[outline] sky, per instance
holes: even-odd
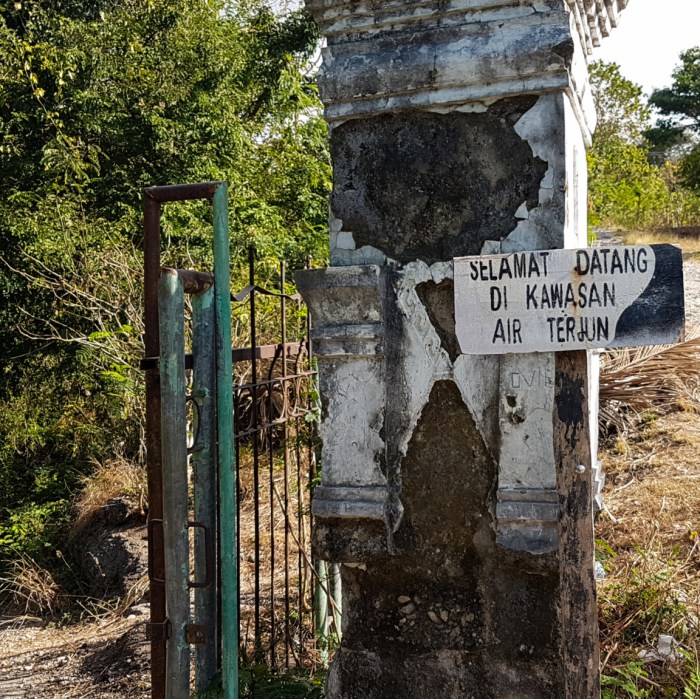
[[[683,50],[700,45],[700,0],[629,0],[628,7],[621,13],[618,26],[594,53],[593,58],[618,63],[624,76],[643,87],[649,95],[653,89],[670,86],[672,82],[671,72],[679,62],[679,53]]]

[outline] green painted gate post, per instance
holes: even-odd
[[[170,623],[170,637],[167,646],[166,697],[170,699],[185,699],[189,696],[190,650],[186,637],[186,630],[190,614],[188,496],[184,317],[184,288],[176,270],[164,269],[161,273],[159,289],[161,407],[162,459],[163,481],[166,486],[163,491],[163,527],[166,579],[167,617]]]
[[[233,391],[230,306],[230,277],[227,184],[223,182],[217,186],[212,199],[214,224],[214,261],[216,328],[217,435],[218,439],[219,509],[222,638],[221,671],[224,699],[238,699],[238,565],[236,527],[236,498],[233,445]]]
[[[196,668],[195,677],[196,690],[200,691],[207,687],[217,672],[218,654],[216,534],[217,529],[216,514],[217,495],[216,490],[216,374],[214,289],[210,288],[192,296],[192,351],[193,357],[192,394],[197,406],[195,413],[195,449],[192,456],[194,491],[194,519],[205,528],[196,527],[194,535],[194,557],[199,586],[203,584],[202,576],[206,577],[207,586],[195,588],[194,612],[196,624],[204,626],[206,635],[203,643],[195,645]]]

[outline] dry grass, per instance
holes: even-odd
[[[126,614],[132,606],[144,598],[149,589],[149,582],[148,575],[146,573],[134,583],[124,596],[117,600],[109,611],[108,617],[113,621],[120,618]]]
[[[147,491],[146,472],[143,467],[121,457],[116,457],[102,464],[97,464],[93,473],[83,479],[81,493],[75,504],[75,518],[72,529],[72,537],[81,534],[103,508],[111,501],[122,498],[127,501],[132,514],[145,515],[147,507]]]
[[[598,555],[607,570],[606,578],[598,584],[603,672],[610,682],[622,682],[627,688],[609,686],[609,696],[681,697],[698,660],[700,609],[700,471],[696,458],[700,448],[700,416],[693,413],[676,412],[643,424],[625,442],[609,440],[601,455],[608,480],[604,498],[606,509],[597,523]],[[673,636],[675,643],[674,657],[639,657],[640,652],[653,653],[662,634]]]
[[[685,229],[665,229],[640,231],[634,230],[628,231],[624,231],[620,233],[623,243],[629,245],[675,244],[680,246],[684,255],[689,256],[697,255],[700,251],[700,228],[689,228]]]
[[[65,596],[59,585],[55,581],[50,572],[40,566],[29,557],[22,555],[9,562],[9,571],[6,576],[0,579],[0,596],[5,597],[9,600],[7,608],[27,617],[37,617],[54,616],[59,612],[65,601]]]
[[[605,433],[612,428],[623,434],[629,431],[631,424],[642,412],[651,411],[662,414],[679,408],[690,411],[700,411],[700,328],[695,327],[688,332],[686,341],[671,346],[657,346],[609,351],[603,355],[601,363],[600,390],[600,415],[601,427]]]
[[[600,454],[608,481],[603,497],[606,507],[597,524],[598,558],[606,567],[607,577],[598,584],[604,688],[603,699],[614,697],[700,697],[700,465],[700,334],[696,327],[688,333],[689,340],[675,345],[609,352],[604,355],[601,373],[601,431],[607,435]],[[660,636],[673,637],[672,654],[658,654]],[[666,242],[655,239],[636,240],[626,242]]]

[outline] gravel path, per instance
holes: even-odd
[[[684,266],[685,300],[686,306],[686,330],[688,331],[694,326],[700,325],[700,262],[696,261],[685,261]]]

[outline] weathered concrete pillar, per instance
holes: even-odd
[[[327,680],[329,699],[491,698],[576,699],[599,696],[591,499],[586,353],[480,356],[462,355],[455,335],[453,258],[466,255],[586,246],[586,149],[594,122],[586,65],[586,54],[614,22],[625,0],[385,0],[305,0],[329,41],[319,82],[331,131],[334,183],[331,206],[331,269],[299,273],[297,284],[311,307],[323,402],[322,482],[314,498],[316,555],[342,565],[344,636]]]

